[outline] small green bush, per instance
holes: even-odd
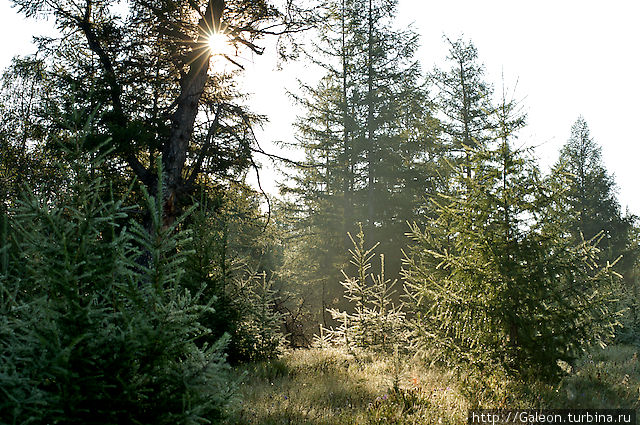
[[[231,338],[227,350],[230,362],[257,361],[275,358],[280,354],[285,341],[281,330],[283,321],[276,307],[277,296],[265,269],[270,263],[264,264],[262,256],[270,256],[270,248],[262,246],[257,242],[260,237],[269,238],[261,233],[252,234],[263,230],[259,218],[253,215],[255,205],[245,205],[233,197],[240,197],[236,189],[230,189],[229,193],[215,202],[204,200],[199,208],[190,216],[188,227],[192,232],[193,237],[185,247],[193,252],[185,263],[184,285],[197,292],[203,301],[213,299],[213,310],[204,316],[202,322],[212,329],[212,333],[201,341],[214,341],[227,332]],[[203,291],[198,291],[204,285]]]
[[[356,276],[349,276],[343,271],[344,279],[341,283],[344,288],[344,297],[350,302],[352,311],[343,311],[336,309],[327,309],[333,318],[341,324],[335,329],[324,329],[321,325],[320,334],[316,338],[316,345],[322,346],[328,344],[344,345],[349,349],[358,348],[389,352],[396,350],[403,342],[406,328],[405,323],[405,315],[402,309],[402,305],[395,305],[392,299],[397,281],[385,278],[384,255],[380,255],[380,274],[370,273],[371,264],[377,244],[366,250],[364,243],[364,234],[361,227],[355,241],[349,233],[354,248],[349,250],[352,257],[350,262],[356,268]]]
[[[69,187],[50,204],[33,195],[27,196],[10,214],[10,229],[7,241],[11,249],[1,248],[9,255],[0,275],[0,424],[194,424],[220,420],[232,391],[223,351],[228,339],[224,337],[212,344],[199,347],[193,342],[210,331],[199,322],[202,314],[210,311],[210,307],[196,302],[197,296],[179,286],[186,251],[182,249],[188,235],[177,230],[178,223],[168,227],[162,224],[162,181],[156,198],[147,195],[152,224],[151,232],[128,219],[129,210],[119,201],[103,198],[109,188],[100,178],[93,176],[95,153],[81,155],[78,151],[70,154]]]

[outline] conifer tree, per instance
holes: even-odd
[[[400,248],[404,242],[402,235],[406,220],[414,218],[422,196],[432,188],[436,173],[427,163],[436,157],[435,127],[425,89],[421,81],[420,68],[413,56],[417,47],[417,36],[410,30],[396,30],[392,26],[396,5],[396,0],[342,0],[328,2],[318,44],[315,62],[327,71],[318,85],[305,85],[299,100],[305,111],[298,121],[299,140],[306,153],[306,167],[299,170],[295,194],[300,201],[296,203],[297,228],[312,254],[320,275],[315,274],[321,286],[333,294],[325,298],[333,299],[340,293],[338,271],[347,260],[342,256],[349,244],[346,234],[354,231],[355,222],[362,222],[370,239],[380,241],[392,275],[400,266]]]
[[[561,201],[558,206],[557,219],[564,220],[569,236],[575,243],[583,237],[588,240],[603,231],[603,237],[599,245],[602,263],[612,262],[628,249],[632,217],[624,217],[616,196],[616,186],[613,176],[608,173],[602,161],[601,149],[591,136],[585,118],[579,117],[572,127],[570,138],[560,151],[559,158],[552,171],[551,181],[556,180],[555,184],[559,184],[557,180],[566,184]]]
[[[467,363],[481,370],[504,369],[507,373],[527,377],[552,376],[558,373],[557,360],[572,361],[586,342],[603,342],[611,334],[616,320],[614,312],[615,280],[610,267],[600,268],[595,263],[597,258],[596,239],[575,244],[567,240],[548,223],[547,204],[557,196],[546,187],[535,164],[512,146],[513,133],[525,123],[515,112],[513,102],[503,102],[497,110],[497,132],[488,147],[467,148],[468,162],[457,167],[452,185],[453,193],[442,195],[432,200],[439,214],[438,219],[423,226],[412,224],[409,235],[414,242],[405,259],[404,275],[415,307],[413,333],[417,349],[435,349],[436,359],[452,364]]]
[[[16,201],[22,189],[21,185],[28,183],[33,190],[44,193],[59,185],[53,161],[56,155],[45,143],[53,123],[45,117],[50,111],[50,101],[48,97],[51,90],[52,81],[45,68],[44,62],[36,57],[13,58],[11,65],[3,72],[0,87],[0,202],[7,206]]]
[[[637,246],[632,243],[632,230],[635,217],[623,214],[616,195],[617,190],[614,178],[606,169],[603,163],[600,147],[592,137],[587,122],[580,116],[572,126],[570,138],[561,149],[558,159],[549,178],[549,184],[556,186],[562,194],[549,212],[554,215],[554,220],[563,223],[563,234],[574,243],[579,243],[583,238],[588,240],[599,235],[597,247],[600,252],[599,261],[600,266],[616,263],[615,270],[623,276],[625,292],[621,308],[636,305],[635,290],[634,268],[638,253]],[[627,327],[621,331],[628,338],[637,338],[638,329],[629,316],[626,321]]]
[[[277,356],[284,340],[281,330],[282,318],[275,306],[281,295],[274,290],[274,270],[278,269],[280,256],[277,239],[272,226],[267,224],[260,210],[259,201],[251,189],[242,185],[235,185],[228,188],[224,197],[209,199],[203,196],[195,212],[191,215],[186,226],[194,235],[185,247],[193,252],[186,258],[183,285],[199,295],[201,303],[212,302],[213,310],[202,317],[202,323],[211,328],[211,333],[198,341],[213,343],[227,333],[231,338],[227,350],[229,361],[233,362],[265,359]]]
[[[439,93],[437,99],[438,110],[443,116],[441,120],[442,132],[450,151],[460,156],[463,162],[469,161],[468,155],[470,151],[464,148],[483,148],[491,138],[491,129],[495,127],[492,101],[493,89],[484,79],[484,66],[478,62],[478,51],[471,41],[466,41],[461,38],[455,41],[445,38],[449,46],[449,55],[447,59],[451,65],[448,70],[435,69],[431,75]]]
[[[343,279],[341,283],[344,289],[344,296],[350,304],[349,310],[342,310],[335,308],[328,309],[333,319],[340,323],[337,328],[326,329],[321,326],[321,334],[327,336],[321,343],[328,342],[345,347],[350,350],[356,348],[388,352],[398,349],[405,341],[405,315],[402,309],[402,304],[397,304],[392,300],[396,290],[397,279],[392,280],[385,277],[385,261],[384,254],[379,255],[379,273],[372,272],[372,261],[375,256],[376,244],[370,248],[365,248],[365,238],[361,225],[360,230],[355,239],[349,234],[353,247],[349,251],[351,255],[350,263],[356,271],[354,276],[350,276],[343,270]]]
[[[189,254],[184,248],[188,234],[176,231],[180,221],[166,227],[162,214],[162,182],[155,197],[147,196],[152,225],[150,230],[130,221],[128,216],[133,210],[124,206],[121,200],[106,200],[103,195],[109,185],[94,172],[105,156],[83,150],[81,139],[77,141],[76,148],[64,154],[68,161],[67,184],[53,201],[29,194],[9,212],[9,238],[4,217],[2,235],[0,284],[0,424],[31,423],[99,424],[128,423],[186,424],[220,421],[232,391],[223,352],[227,336],[201,348],[193,342],[210,331],[199,320],[211,307],[197,303],[197,295],[185,290],[180,284],[185,256]],[[142,246],[151,259],[145,264],[138,264]]]
[[[59,39],[43,38],[39,44],[41,57],[45,57],[55,77],[54,93],[61,113],[79,109],[92,111],[98,107],[100,119],[93,123],[94,131],[86,143],[91,146],[109,144],[112,159],[123,169],[143,183],[151,193],[155,192],[156,158],[162,157],[166,180],[164,215],[169,222],[179,217],[181,206],[188,205],[201,174],[222,176],[250,167],[254,140],[251,127],[264,119],[249,110],[241,99],[243,95],[236,90],[236,77],[241,66],[231,53],[234,49],[263,54],[259,39],[271,35],[287,35],[305,29],[311,16],[289,0],[279,7],[269,0],[164,0],[160,1],[128,0],[120,6],[116,0],[89,0],[79,3],[68,0],[13,0],[19,11],[29,18],[52,17],[61,33]],[[226,51],[217,51],[208,41],[222,36],[230,48]],[[232,70],[221,69],[224,63],[234,64]]]

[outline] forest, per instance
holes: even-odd
[[[522,140],[528,113],[515,88],[502,81],[489,81],[481,53],[469,38],[442,37],[449,55],[441,66],[426,71],[416,55],[421,41],[411,27],[396,25],[398,0],[10,0],[24,18],[54,21],[60,37],[36,36],[37,54],[15,57],[0,79],[0,424],[465,424],[472,409],[640,408],[640,227],[637,217],[620,205],[614,173],[605,167],[601,146],[579,111],[562,136],[565,141],[549,171],[539,164],[532,141]],[[275,56],[321,70],[314,82],[302,78],[291,96],[295,106],[294,139],[268,145],[256,131],[271,117],[256,112],[242,82],[244,69],[237,52]],[[281,173],[278,195],[265,194],[260,158],[272,159]]]

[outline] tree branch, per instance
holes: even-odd
[[[214,117],[213,123],[208,130],[206,138],[205,143],[201,150],[195,165],[187,181],[187,187],[194,183],[196,177],[200,173],[204,159],[210,148],[213,137],[219,128],[220,116],[223,108],[223,104],[219,104]]]
[[[83,18],[76,18],[77,25],[85,36],[90,50],[97,55],[105,73],[105,79],[109,87],[109,91],[116,120],[116,125],[125,127],[129,121],[125,114],[121,99],[122,90],[117,81],[115,70],[111,59],[105,51],[93,29],[93,26],[90,20],[92,2],[88,0]],[[123,155],[123,158],[128,164],[136,175],[145,185],[149,186],[154,182],[153,173],[142,165],[136,156],[131,153]]]

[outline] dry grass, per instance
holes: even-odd
[[[316,425],[345,424],[465,424],[468,408],[499,408],[582,407],[588,408],[617,407],[640,407],[638,400],[640,393],[640,367],[635,347],[623,346],[594,351],[582,360],[560,384],[552,385],[540,384],[533,386],[507,380],[498,376],[482,377],[460,374],[438,368],[427,368],[420,362],[412,360],[394,361],[394,356],[363,355],[356,358],[346,352],[335,349],[314,349],[289,352],[280,359],[246,366],[237,372],[240,379],[240,400],[233,406],[227,425],[241,425],[312,424]]]
[[[569,375],[563,379],[562,383],[556,390],[553,398],[548,403],[554,407],[577,408],[640,408],[640,348],[632,346],[612,346],[602,350],[592,350],[579,361]]]

